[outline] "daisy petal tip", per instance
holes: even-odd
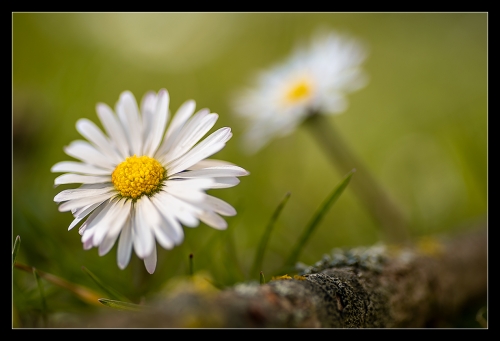
[[[167,89],[163,88],[161,88],[158,92],[159,97],[160,95],[163,96],[167,96],[168,98],[169,94],[169,93]]]
[[[61,206],[58,206],[58,211],[60,212],[64,212],[69,211],[63,207],[62,209]]]
[[[130,96],[134,97],[131,91],[129,90],[124,90],[126,91],[122,91],[121,95],[120,93],[120,98],[121,98],[125,97]]]
[[[151,268],[147,266],[146,265],[146,269],[149,274],[153,274],[155,271],[156,266],[155,266]]]

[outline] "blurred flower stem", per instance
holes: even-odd
[[[318,143],[324,150],[342,174],[344,174],[355,168],[357,173],[353,178],[350,185],[355,194],[374,219],[376,220],[386,242],[400,244],[406,244],[409,240],[408,221],[399,208],[386,191],[377,182],[369,171],[357,157],[351,151],[328,119],[328,116],[317,113],[311,115],[304,121],[304,125],[308,128]]]

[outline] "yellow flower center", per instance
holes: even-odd
[[[312,87],[310,83],[305,79],[301,79],[290,87],[286,93],[286,99],[287,101],[292,103],[300,101],[310,96],[312,91]]]
[[[114,186],[120,193],[124,197],[136,199],[145,194],[148,195],[154,193],[160,189],[165,174],[165,170],[159,162],[153,158],[146,156],[142,156],[138,157],[135,155],[126,158],[126,160],[119,164],[113,172],[112,175],[112,182]]]

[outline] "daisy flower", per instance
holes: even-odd
[[[231,129],[227,127],[220,128],[199,142],[216,123],[219,115],[204,108],[195,113],[195,103],[192,99],[183,103],[169,122],[169,93],[164,88],[157,93],[149,92],[145,94],[139,107],[133,94],[128,91],[122,92],[113,111],[107,104],[97,103],[96,110],[107,135],[95,124],[86,118],[77,121],[76,128],[86,140],[76,140],[64,148],[65,153],[80,161],[64,161],[55,164],[50,171],[65,173],[57,177],[54,182],[55,186],[65,184],[81,184],[78,188],[63,190],[55,196],[54,201],[59,203],[58,209],[62,212],[71,211],[74,217],[68,231],[81,223],[79,230],[84,249],[97,247],[100,257],[109,252],[118,239],[117,260],[119,268],[124,269],[129,263],[133,249],[139,258],[144,260],[147,271],[152,274],[155,270],[157,259],[156,241],[164,249],[171,249],[182,242],[184,237],[182,226],[197,227],[200,221],[216,229],[222,230],[227,228],[227,223],[221,216],[233,216],[237,211],[228,203],[204,192],[209,189],[233,187],[239,183],[238,177],[250,174],[245,169],[225,161],[207,158],[221,150],[232,135]]]
[[[317,114],[338,114],[346,110],[347,106],[346,94],[361,88],[366,84],[367,78],[360,67],[366,56],[365,48],[361,43],[347,36],[331,31],[318,31],[309,44],[300,44],[287,60],[269,69],[257,74],[251,87],[244,89],[235,95],[232,103],[234,111],[248,121],[249,127],[243,140],[244,146],[248,152],[256,152],[268,143],[272,138],[288,135],[304,120],[310,115]]]

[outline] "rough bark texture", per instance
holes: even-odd
[[[455,317],[471,304],[487,304],[487,232],[483,225],[482,229],[470,231],[446,240],[433,239],[404,248],[390,248],[383,245],[347,250],[335,250],[312,267],[301,267],[301,275],[293,278],[285,276],[262,285],[255,283],[238,284],[229,289],[214,292],[209,290],[186,290],[162,299],[157,305],[141,312],[111,311],[91,321],[64,327],[121,328],[352,328],[417,328],[436,327],[436,321],[445,321]]]

